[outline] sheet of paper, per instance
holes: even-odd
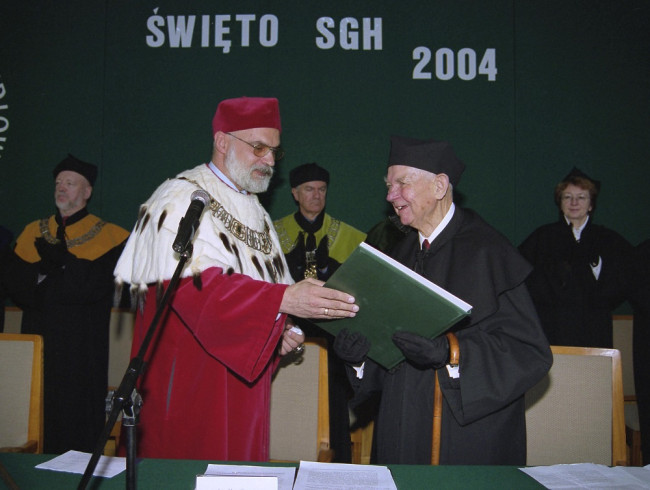
[[[627,474],[631,476],[644,483],[646,488],[650,489],[650,465],[646,465],[645,467],[625,467],[621,466],[612,468],[612,473],[622,472]]]
[[[278,485],[278,490],[292,490],[294,480],[297,469],[293,467],[265,466],[228,465],[209,464],[204,475],[217,475],[250,476],[268,476],[277,477]]]
[[[564,464],[523,468],[519,469],[532,477],[547,488],[551,490],[576,489],[611,488],[630,490],[649,489],[648,481],[637,477],[634,472],[628,472],[624,467],[616,467],[612,468],[603,465],[588,463]],[[648,473],[647,466],[644,470]]]
[[[38,469],[43,469],[64,472],[84,474],[92,454],[76,451],[69,451],[48,461],[40,464],[35,467]],[[122,457],[118,457],[101,456],[92,475],[101,477],[110,478],[126,470],[126,458]]]
[[[392,475],[387,467],[383,466],[343,464],[339,463],[321,463],[301,461],[293,490],[331,490],[335,489],[358,490],[397,490]]]
[[[197,475],[195,490],[278,490],[278,481],[277,477],[265,476],[235,476],[213,475]]]

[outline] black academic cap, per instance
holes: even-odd
[[[436,174],[443,173],[447,175],[451,184],[455,187],[458,183],[465,168],[464,164],[456,155],[452,147],[449,143],[432,139],[424,140],[398,136],[391,136],[391,145],[389,157],[388,167],[395,165],[403,165],[421,169]]]
[[[592,178],[576,167],[574,166],[570,172],[565,176],[562,182],[570,181],[572,178],[579,177],[589,180],[593,182],[597,190],[600,192],[601,182]]]
[[[306,163],[291,170],[289,178],[291,187],[296,187],[304,182],[319,181],[323,181],[329,184],[329,172],[315,163]]]
[[[97,177],[98,171],[96,166],[90,163],[82,161],[70,154],[61,161],[53,170],[53,177],[56,178],[60,172],[68,170],[69,171],[73,171],[85,177],[89,182],[91,186],[93,186]]]

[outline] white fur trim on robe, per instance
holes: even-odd
[[[179,260],[179,255],[172,250],[172,244],[177,234],[179,221],[184,215],[191,201],[191,194],[198,188],[194,181],[238,221],[255,232],[268,231],[271,247],[268,253],[256,249],[234,235],[221,219],[215,215],[214,208],[206,207],[193,241],[193,255],[183,269],[181,277],[196,275],[211,267],[220,267],[226,272],[240,273],[263,281],[291,284],[292,280],[270,217],[254,194],[242,194],[227,186],[206,165],[202,164],[164,182],[141,207],[138,219],[115,269],[116,281],[121,284],[125,282],[144,290],[146,285],[171,279]]]

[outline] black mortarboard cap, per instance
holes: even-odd
[[[597,190],[600,192],[601,182],[592,178],[576,167],[574,166],[572,170],[566,175],[562,181],[563,182],[569,181],[571,178],[578,177],[584,178],[593,182]]]
[[[53,177],[56,178],[60,172],[68,170],[69,171],[73,171],[85,177],[93,187],[97,177],[98,171],[96,166],[90,163],[82,161],[70,154],[68,156],[61,161],[53,170]]]
[[[308,163],[299,166],[291,170],[289,178],[291,187],[295,187],[305,182],[318,181],[323,181],[329,184],[329,172],[315,163]]]
[[[421,169],[436,174],[443,173],[448,176],[451,184],[455,187],[458,183],[465,168],[464,164],[456,155],[452,147],[449,143],[432,139],[424,140],[398,136],[391,136],[391,145],[388,166],[399,165],[403,165]]]

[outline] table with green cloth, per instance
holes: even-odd
[[[501,489],[506,488],[529,489],[539,489],[544,487],[516,467],[510,466],[436,466],[414,465],[388,465],[399,490],[411,490],[441,488],[446,490],[461,489]],[[43,489],[52,490],[77,488],[82,475],[38,469],[34,466],[56,457],[51,455],[42,455],[7,453],[0,453],[0,472],[8,473],[19,489],[34,490]],[[209,463],[224,464],[221,462],[190,460],[142,459],[137,466],[137,488],[143,490],[177,489],[182,490],[194,490],[196,475],[204,473]],[[121,489],[126,488],[126,472],[109,479],[94,478],[87,487],[94,490]],[[297,464],[257,463],[229,463],[228,464],[279,466],[298,466]]]

